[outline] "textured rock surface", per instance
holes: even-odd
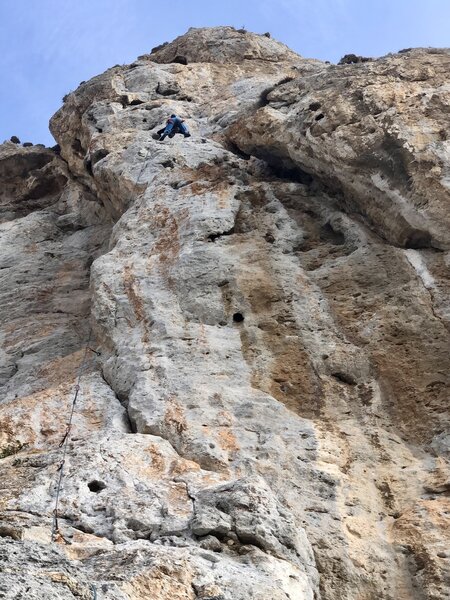
[[[0,449],[3,488],[0,493],[0,598],[92,598],[112,599],[295,600],[434,600],[450,597],[448,386],[449,141],[448,51],[416,50],[365,63],[335,66],[301,58],[270,38],[224,28],[194,30],[128,66],[113,68],[72,92],[50,124],[62,155],[40,147],[25,148],[7,141],[0,149],[1,264]],[[60,497],[59,524],[64,540],[49,544],[61,448],[77,377],[86,353]],[[151,135],[172,111],[187,118],[193,137],[156,142]]]
[[[268,95],[267,104],[249,118],[238,123],[234,137],[239,146],[273,161],[276,157],[288,167],[300,167],[343,193],[350,207],[368,217],[379,235],[398,245],[413,248],[449,248],[450,132],[450,96],[446,76],[450,67],[450,52],[446,50],[423,50],[419,49],[360,65],[334,66],[309,77],[307,82],[301,77],[278,88]]]

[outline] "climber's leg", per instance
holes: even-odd
[[[163,131],[163,132],[160,138],[160,142],[164,140],[166,136],[173,137],[173,134],[172,136],[170,135],[173,129],[173,125],[172,123],[168,123]]]
[[[156,140],[160,140],[161,136],[163,133],[165,129],[166,128],[163,128],[152,134],[152,138]]]
[[[173,138],[175,135],[179,130],[177,125],[173,125],[172,128],[171,132],[169,134],[169,138]]]
[[[187,137],[190,137],[191,134],[190,134],[187,126],[183,123],[182,122],[179,126],[179,132],[184,135],[185,139]]]

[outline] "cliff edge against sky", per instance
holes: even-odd
[[[448,379],[449,375],[450,147],[450,50],[414,49],[358,64],[333,65],[301,57],[268,36],[222,27],[193,30],[127,65],[113,67],[69,94],[49,125],[60,150],[6,143],[0,146],[0,296],[1,300],[0,345],[0,598],[144,600],[440,600],[450,597]],[[193,136],[157,141],[151,137],[173,111],[185,117]],[[51,540],[62,447],[79,376],[80,387],[69,434],[59,501],[57,535]]]

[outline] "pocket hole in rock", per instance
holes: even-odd
[[[177,55],[172,61],[172,63],[176,63],[184,65],[188,65],[188,61],[186,57],[181,55]]]
[[[237,312],[233,314],[233,321],[237,323],[243,322],[244,321],[244,317],[242,313],[238,312]]]
[[[96,480],[93,480],[87,484],[90,491],[94,493],[98,493],[102,491],[102,490],[106,488],[106,484],[104,482]]]
[[[350,385],[356,385],[356,382],[353,376],[347,373],[339,372],[335,372],[331,374],[335,379],[342,383],[343,383]]]

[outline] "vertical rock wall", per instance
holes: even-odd
[[[79,87],[50,122],[61,149],[61,158],[49,150],[4,144],[0,150],[2,286],[4,317],[2,321],[0,433],[3,490],[0,497],[0,595],[14,597],[139,599],[268,600],[400,600],[449,598],[448,509],[448,247],[448,93],[445,81],[449,52],[417,50],[358,65],[336,66],[302,58],[272,39],[228,28],[197,29],[127,66],[114,68]],[[60,543],[49,544],[61,448],[80,364],[84,367],[66,459],[59,511]],[[173,111],[186,117],[193,137],[156,141],[151,136]]]

